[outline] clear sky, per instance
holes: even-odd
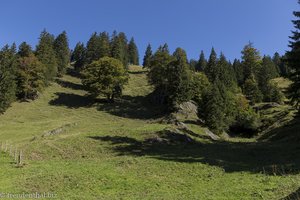
[[[218,53],[223,52],[229,59],[240,58],[240,53],[244,45],[250,41],[260,50],[261,54],[272,54],[277,51],[282,54],[287,50],[288,38],[293,27],[291,21],[293,17],[292,12],[300,8],[296,0],[80,0],[0,0],[0,46],[14,42],[19,43],[26,41],[32,45],[36,45],[40,33],[45,27],[50,33],[57,34],[66,29],[72,48],[79,41],[86,42],[93,32],[107,31],[111,33],[115,30],[125,32],[129,38],[133,35],[140,50],[140,57],[143,57],[147,44],[151,43],[154,49],[166,42],[172,51],[177,47],[183,47],[187,52],[189,57],[198,59],[201,49],[208,55],[213,45]]]

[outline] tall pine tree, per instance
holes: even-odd
[[[152,56],[152,48],[150,44],[149,43],[146,49],[143,61],[143,67],[147,68],[149,67]]]
[[[200,57],[198,62],[196,66],[196,71],[204,71],[207,65],[207,61],[206,59],[203,51],[201,51]]]
[[[128,55],[129,63],[135,65],[139,65],[139,56],[138,49],[135,43],[134,38],[131,38],[131,39],[128,45]]]
[[[0,52],[0,113],[3,113],[10,105],[15,99],[16,93],[15,74],[16,58],[15,51],[15,47],[9,47],[7,44]]]
[[[288,65],[291,70],[289,77],[293,82],[289,88],[289,97],[291,98],[291,102],[300,110],[300,11],[295,11],[294,14],[296,18],[296,19],[292,21],[294,25],[296,30],[292,32],[294,33],[293,34],[290,38],[291,40],[289,46],[291,49],[287,54],[287,59]],[[298,3],[300,4],[300,0]]]
[[[86,62],[86,50],[84,44],[80,42],[79,41],[76,45],[72,54],[72,59],[73,59],[75,63],[74,62],[74,67],[76,71],[81,71],[83,69]]]
[[[40,34],[39,42],[36,49],[36,55],[39,60],[45,65],[46,69],[45,76],[47,81],[48,81],[52,80],[56,75],[57,77],[57,72],[58,72],[56,55],[53,44],[54,42],[54,36],[50,34],[45,30]]]
[[[62,33],[57,36],[54,42],[54,49],[56,54],[56,58],[58,66],[58,75],[61,76],[65,73],[66,69],[68,66],[70,62],[70,52],[68,40],[67,34],[64,30]]]

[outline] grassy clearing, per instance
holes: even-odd
[[[299,142],[285,143],[281,141],[271,143],[268,138],[257,143],[242,139],[214,142],[208,139],[203,133],[203,129],[191,122],[188,126],[200,135],[194,136],[195,142],[190,143],[174,140],[172,135],[168,134],[163,131],[168,125],[156,123],[161,116],[161,109],[153,106],[147,100],[146,96],[151,92],[152,88],[148,85],[145,72],[136,66],[130,70],[130,81],[124,92],[124,98],[113,105],[89,99],[82,87],[78,78],[68,75],[49,87],[38,100],[31,102],[16,102],[5,114],[0,116],[0,141],[7,141],[25,150],[26,165],[22,168],[17,168],[3,152],[0,156],[0,192],[22,193],[41,192],[53,192],[57,194],[58,199],[280,199],[296,191],[300,186],[300,175],[296,172],[299,167]],[[298,133],[299,125],[281,128],[280,133]],[[60,133],[55,135],[45,136],[45,133],[59,128],[63,129]],[[164,142],[154,141],[156,137],[164,138]]]

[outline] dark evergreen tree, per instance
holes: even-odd
[[[196,71],[197,65],[198,65],[198,61],[194,59],[190,59],[189,64],[190,68],[192,71]]]
[[[196,67],[196,71],[204,71],[207,65],[207,61],[206,59],[203,51],[201,51],[200,57],[198,63]]]
[[[57,74],[58,70],[57,66],[56,53],[55,53],[53,44],[54,42],[54,36],[50,34],[45,30],[40,34],[39,42],[36,49],[36,55],[39,60],[45,65],[46,69],[45,76],[47,81],[49,81],[53,79]]]
[[[239,86],[243,86],[242,85],[244,82],[244,73],[243,66],[240,61],[241,60],[235,59],[233,63],[233,66],[232,66],[234,70],[237,82]]]
[[[18,56],[23,57],[27,57],[33,53],[32,51],[32,47],[28,44],[25,42],[24,42],[20,44],[19,47]]]
[[[252,78],[250,77],[254,75],[255,79],[257,74],[260,68],[261,60],[259,52],[254,48],[252,43],[248,43],[244,48],[242,52],[242,61],[244,76],[244,81]]]
[[[10,105],[15,99],[16,93],[15,75],[16,55],[16,51],[14,46],[10,47],[7,44],[0,52],[0,113],[3,113]]]
[[[259,88],[258,84],[253,75],[246,80],[243,86],[243,92],[246,96],[249,101],[250,99],[250,103],[253,105],[262,101],[263,97],[263,96]]]
[[[272,58],[272,60],[275,66],[276,66],[277,72],[280,76],[281,75],[283,74],[281,70],[283,62],[281,57],[279,53],[277,51]]]
[[[225,110],[225,102],[220,91],[221,84],[217,80],[210,88],[208,91],[206,95],[204,95],[203,104],[199,111],[200,114],[204,119],[207,126],[218,134],[222,133],[223,131],[228,129],[228,124],[226,124],[225,117],[226,117]]]
[[[110,55],[110,41],[109,34],[106,32],[102,32],[101,34],[100,32],[99,39],[99,52],[100,56],[98,57],[102,58],[105,57],[109,57]]]
[[[58,75],[61,76],[65,73],[66,69],[68,66],[70,62],[70,52],[68,39],[67,34],[64,30],[62,33],[57,36],[54,42],[54,49],[56,54],[56,58],[58,66]]]
[[[152,57],[149,66],[150,70],[148,74],[149,83],[153,85],[155,89],[154,93],[154,97],[155,97],[154,101],[159,104],[164,104],[168,102],[166,102],[167,96],[167,84],[168,84],[166,76],[167,76],[167,65],[175,59],[170,56],[168,52],[164,51],[163,53],[161,50],[161,48],[159,48]]]
[[[120,32],[122,33],[117,34],[116,30],[113,34],[111,41],[111,56],[116,59],[120,60],[123,64],[125,66],[129,65],[128,64],[128,53],[127,38],[125,34],[125,33]]]
[[[124,66],[128,66],[129,61],[128,48],[128,42],[126,34],[124,32],[120,32],[118,35],[119,41],[120,39],[121,49],[121,60]]]
[[[217,55],[214,49],[215,48],[212,48],[210,56],[208,62],[207,67],[205,67],[204,71],[210,82],[214,82],[216,77],[217,71],[217,62],[218,60]]]
[[[291,101],[299,110],[300,112],[300,11],[295,11],[294,14],[296,18],[296,19],[292,21],[294,25],[296,30],[292,32],[294,33],[293,34],[290,38],[291,40],[289,46],[291,49],[287,54],[287,59],[288,65],[291,70],[290,71],[289,77],[292,82],[292,83],[288,90]],[[300,1],[297,2],[300,4]]]
[[[150,44],[148,44],[145,54],[143,61],[143,67],[147,68],[149,67],[152,56],[152,48]]]
[[[89,64],[100,59],[100,41],[99,37],[96,32],[94,33],[93,33],[87,43],[86,50],[86,63]]]
[[[227,60],[224,54],[222,52],[219,59],[217,62],[217,63],[213,76],[213,80],[220,80],[220,81],[227,89],[232,90],[236,88],[237,87],[236,82],[236,77],[233,69],[232,66]]]
[[[85,47],[83,43],[79,42],[80,43],[77,43],[72,54],[73,59],[75,63],[74,62],[74,67],[76,71],[81,71],[83,69],[86,62],[86,51]]]
[[[139,56],[138,49],[135,43],[134,38],[131,38],[131,39],[128,46],[128,55],[129,63],[135,65],[139,65]]]
[[[176,108],[176,105],[178,105],[182,103],[191,99],[193,94],[190,92],[192,91],[190,87],[191,87],[192,74],[190,69],[189,69],[187,57],[186,53],[183,49],[179,48],[177,48],[173,54],[174,60],[170,62],[167,66],[166,72],[167,86],[166,84],[167,90],[167,101],[170,109]]]

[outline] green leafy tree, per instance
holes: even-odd
[[[145,54],[143,61],[143,67],[148,68],[150,64],[152,56],[153,56],[152,53],[152,48],[150,44],[149,43],[146,49]]]
[[[64,74],[65,74],[66,69],[68,66],[70,62],[70,52],[68,40],[67,34],[64,30],[62,33],[57,36],[54,42],[54,49],[56,54],[56,58],[58,66],[58,75],[61,76]]]
[[[72,54],[72,59],[73,59],[75,63],[74,62],[74,67],[76,71],[81,71],[83,69],[86,62],[86,49],[83,43],[79,42],[76,45]]]
[[[10,47],[7,45],[1,49],[0,54],[0,113],[3,113],[10,105],[15,99],[16,95],[15,71],[16,59],[16,55],[15,48],[14,46]]]
[[[36,52],[35,52],[38,59],[45,65],[46,69],[45,75],[47,82],[51,80],[56,76],[58,71],[57,64],[56,53],[55,53],[53,44],[54,42],[54,36],[50,34],[45,30],[40,34],[39,42],[36,49]]]
[[[41,92],[45,86],[45,66],[38,60],[34,54],[30,54],[30,55],[26,57],[22,57],[18,59],[17,68],[16,78],[17,82],[17,95],[19,99],[32,99],[32,100],[38,97],[38,92]]]
[[[292,21],[294,25],[296,30],[292,32],[294,33],[293,34],[290,38],[291,40],[289,46],[291,49],[287,54],[287,59],[288,65],[290,69],[290,73],[289,77],[292,82],[288,90],[291,101],[299,110],[300,112],[300,12],[295,10],[294,14],[296,18],[296,19]],[[300,0],[298,3],[300,4]]]
[[[85,85],[90,93],[91,94],[96,97],[102,94],[106,96],[108,100],[113,102],[115,98],[121,95],[124,84],[126,84],[128,80],[128,76],[125,68],[122,63],[118,60],[113,58],[105,57],[95,61],[88,65],[86,67],[83,71],[84,78],[82,80],[83,85]]]
[[[138,49],[135,43],[134,38],[131,38],[131,39],[128,46],[128,55],[129,63],[135,65],[139,65],[139,56]]]

